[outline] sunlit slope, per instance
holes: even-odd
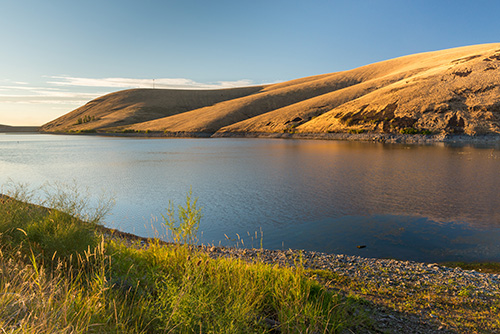
[[[492,133],[500,133],[500,44],[487,44],[413,55],[378,63],[336,74],[338,80],[347,80],[358,81],[358,84],[302,101],[223,128],[219,132],[297,132],[301,133],[354,132],[415,133],[440,132],[473,134]]]
[[[261,90],[262,86],[215,90],[177,90],[155,89],[133,89],[116,92],[94,99],[83,106],[42,126],[42,130],[49,132],[63,132],[93,129],[100,130],[134,124],[177,114],[214,104],[222,101],[252,94]]]
[[[309,77],[267,86],[258,93],[218,103],[214,105],[194,110],[181,114],[131,126],[129,127],[136,130],[166,131],[175,132],[215,132],[223,127],[267,113],[277,109],[333,91],[357,84],[355,80],[334,74]]]
[[[218,91],[132,90],[111,94],[92,101],[86,105],[46,125],[43,130],[54,131],[61,129],[65,131],[92,128],[101,131],[132,130],[165,132],[210,133],[225,135],[244,133],[280,133],[285,132],[308,133],[343,132],[422,133],[464,133],[469,134],[500,133],[500,43],[464,47],[406,56],[368,65],[351,70],[308,77],[271,85]],[[86,116],[87,123],[77,125],[78,119]],[[224,96],[217,96],[222,91]]]

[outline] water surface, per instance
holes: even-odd
[[[108,226],[145,236],[153,236],[153,229],[162,230],[157,218],[164,213],[170,200],[181,205],[190,186],[198,198],[204,214],[200,228],[203,243],[228,244],[242,243],[249,247],[289,248],[427,261],[460,260],[500,260],[500,248],[497,241],[500,236],[500,147],[451,146],[442,144],[429,146],[352,142],[268,139],[151,139],[25,134],[0,135],[0,185],[10,180],[36,186],[48,181],[75,182],[98,194],[104,188],[112,193],[117,203],[106,222]]]

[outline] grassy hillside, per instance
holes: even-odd
[[[178,114],[242,96],[250,95],[262,89],[260,86],[220,90],[174,90],[152,89],[136,89],[120,91],[103,96],[93,100],[81,107],[42,126],[42,130],[48,132],[63,132],[87,130],[91,129],[95,130],[115,128],[152,120]]]
[[[32,192],[18,187],[8,196],[0,195],[0,331],[7,333],[342,333],[495,333],[500,329],[498,276],[406,261],[380,260],[312,252],[204,247],[192,245],[201,216],[195,201],[188,194],[185,205],[175,210],[172,205],[163,218],[174,240],[187,243],[168,243],[155,239],[147,239],[104,228],[99,223],[108,206],[107,201],[90,211],[85,205],[89,199],[80,195],[77,188],[58,190],[39,205],[29,204]],[[499,264],[461,264],[474,269],[498,272]]]
[[[248,263],[241,260],[209,258],[207,254],[187,245],[161,243],[153,240],[146,244],[116,237],[110,231],[98,226],[100,214],[88,222],[70,214],[82,209],[81,202],[60,192],[53,202],[60,209],[52,209],[23,202],[11,197],[0,196],[0,329],[7,333],[235,333],[272,333],[276,331],[283,333],[335,333],[347,328],[353,329],[366,324],[366,319],[357,308],[361,307],[356,300],[330,291],[305,275],[304,269],[280,268],[260,263]],[[194,202],[189,199],[186,208],[188,216],[196,210]]]
[[[44,131],[63,131],[90,129],[102,131],[141,131],[233,134],[244,133],[330,133],[335,132],[407,133],[414,134],[443,133],[475,135],[493,133],[500,135],[500,43],[463,47],[411,55],[364,66],[352,70],[308,77],[272,85],[214,91],[132,90],[114,93],[95,100],[58,119],[43,126]]]

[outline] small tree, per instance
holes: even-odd
[[[201,208],[197,208],[197,202],[198,198],[192,198],[192,187],[186,195],[186,207],[178,206],[178,223],[175,214],[175,209],[172,201],[169,201],[169,205],[166,215],[161,215],[165,223],[166,228],[170,232],[175,243],[181,243],[192,244],[198,242],[197,233],[202,215]]]

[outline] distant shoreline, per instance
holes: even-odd
[[[38,133],[47,134],[70,135],[88,135],[99,136],[122,137],[151,138],[261,138],[323,140],[348,141],[371,142],[389,143],[420,144],[445,143],[500,144],[500,134],[486,134],[473,136],[461,134],[435,134],[429,135],[411,134],[371,133],[352,134],[348,133],[271,133],[217,132],[213,133],[207,132],[161,132],[155,131],[145,132],[145,131],[129,133],[117,132],[58,132],[47,132],[41,131]]]
[[[36,126],[12,126],[0,125],[0,133],[39,133],[40,129],[40,127]]]
[[[363,141],[389,143],[406,143],[425,144],[441,142],[454,143],[500,143],[500,135],[496,134],[480,135],[474,136],[453,134],[455,135],[446,134],[426,135],[395,134],[373,133],[349,134],[351,133],[240,133],[236,134],[230,133],[215,133],[213,137],[232,137],[255,138],[276,138],[299,139],[331,140],[344,141]]]

